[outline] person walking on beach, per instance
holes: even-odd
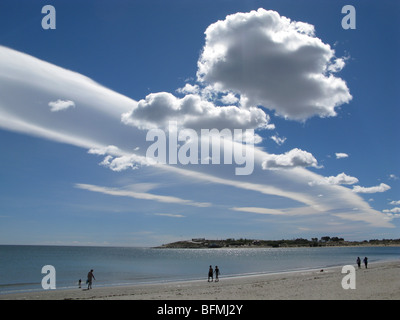
[[[217,265],[215,268],[215,282],[218,282],[219,281],[219,277],[220,271]]]
[[[213,272],[214,274],[212,266],[210,264],[208,275],[208,282],[210,282],[210,277],[211,279],[211,283],[213,280]]]
[[[358,268],[361,268],[361,261],[360,257],[357,257],[356,263],[357,261]]]
[[[96,280],[93,273],[93,269],[91,269],[87,276],[87,282],[88,286],[87,290],[92,289],[92,283],[93,279]]]
[[[368,263],[368,259],[366,256],[363,260],[364,264],[365,264],[365,268],[367,268]]]

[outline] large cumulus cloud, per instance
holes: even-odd
[[[219,21],[209,26],[205,32],[206,42],[198,64],[198,78],[201,82],[213,85],[215,89],[223,91],[232,90],[248,100],[248,105],[261,105],[274,111],[279,115],[289,119],[304,120],[313,116],[327,117],[336,115],[335,107],[350,102],[351,98],[346,82],[333,74],[345,66],[345,59],[335,57],[333,49],[315,36],[313,26],[306,23],[293,21],[280,15],[276,12],[260,9],[246,13],[238,13],[228,16],[223,21]]]

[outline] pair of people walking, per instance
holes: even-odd
[[[218,282],[219,281],[219,277],[220,273],[218,266],[215,266],[215,270],[214,271],[212,267],[210,264],[208,275],[208,282],[210,282],[210,278],[212,283],[213,280],[213,276],[215,272],[215,282]]]
[[[366,268],[368,268],[368,259],[366,256],[363,260],[365,267]],[[356,263],[357,261],[358,268],[361,268],[361,261],[360,257],[357,257]]]

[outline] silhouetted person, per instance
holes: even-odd
[[[93,269],[91,269],[87,276],[87,280],[88,288],[87,287],[88,291],[90,289],[92,289],[92,283],[93,279],[96,280],[93,273]]]
[[[215,282],[218,282],[219,280],[219,276],[220,272],[218,266],[216,266],[215,269]]]
[[[361,261],[360,257],[357,257],[356,263],[357,261],[358,268],[361,268]]]
[[[213,272],[214,274],[212,266],[210,264],[208,275],[208,282],[210,282],[210,277],[211,279],[211,283],[213,280]]]
[[[364,263],[366,268],[367,268],[368,263],[368,259],[366,256],[363,260]]]

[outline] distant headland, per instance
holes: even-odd
[[[383,239],[381,240],[377,239],[358,241],[348,241],[338,237],[334,237],[324,236],[319,239],[317,238],[306,239],[302,238],[293,239],[271,240],[239,239],[232,239],[232,238],[221,240],[215,240],[203,238],[193,238],[190,240],[179,241],[161,245],[156,248],[228,248],[264,248],[299,247],[313,247],[348,246],[400,246],[400,239]]]

